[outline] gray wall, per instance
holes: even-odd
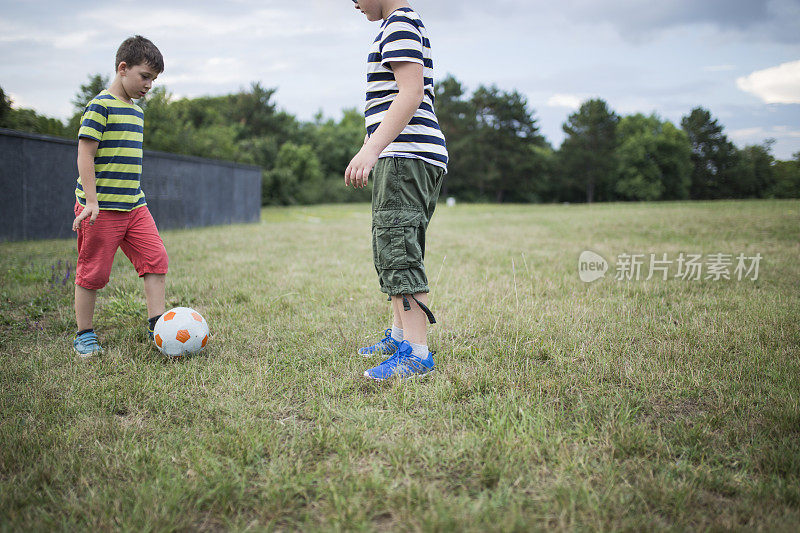
[[[77,173],[77,141],[4,129],[0,128],[0,241],[60,238],[68,238],[74,235],[71,230]],[[256,222],[260,219],[261,196],[261,170],[257,167],[201,158],[144,150],[142,186],[147,202],[159,229],[181,228],[236,223]]]

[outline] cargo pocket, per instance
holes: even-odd
[[[422,252],[419,236],[423,216],[420,212],[391,210],[392,211],[378,211],[373,216],[373,257],[376,267],[380,270],[397,270],[420,266],[422,262]]]

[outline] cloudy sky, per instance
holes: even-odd
[[[775,138],[774,153],[784,160],[800,150],[800,0],[666,0],[657,3],[643,0],[411,0],[411,4],[423,16],[432,41],[437,79],[450,72],[472,90],[484,84],[525,93],[544,134],[556,148],[562,141],[561,125],[585,98],[603,97],[617,113],[655,113],[676,123],[695,106],[705,106],[721,121],[730,137],[741,146]],[[353,10],[351,0],[132,1],[94,2],[3,0],[0,18],[0,84],[18,106],[31,107],[44,114],[64,118],[72,114],[70,100],[91,73],[113,73],[115,47],[126,37],[138,32],[153,40],[165,55],[166,71],[157,81],[177,97],[226,94],[258,81],[267,87],[277,87],[277,104],[303,120],[319,112],[338,118],[343,108],[362,106],[366,53],[378,27]]]

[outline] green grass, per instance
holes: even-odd
[[[106,529],[141,530],[573,530],[797,529],[800,509],[800,201],[740,202],[533,206],[441,206],[429,228],[427,265],[438,322],[429,337],[439,370],[422,381],[375,384],[360,377],[369,362],[352,354],[389,324],[389,306],[379,291],[371,257],[368,205],[266,209],[261,224],[163,232],[171,260],[167,303],[192,306],[205,315],[213,333],[203,354],[181,361],[164,360],[144,338],[145,310],[140,282],[120,252],[109,285],[100,295],[95,324],[107,353],[87,364],[72,355],[72,292],[74,241],[0,243],[0,530]],[[758,281],[615,281],[612,274],[588,286],[577,278],[577,256],[588,248],[614,262],[620,253],[762,253]]]

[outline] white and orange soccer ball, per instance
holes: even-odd
[[[207,322],[197,311],[186,307],[176,307],[163,314],[156,323],[154,330],[154,341],[159,350],[164,354],[171,357],[176,357],[199,352],[205,347],[208,341],[209,329]]]

